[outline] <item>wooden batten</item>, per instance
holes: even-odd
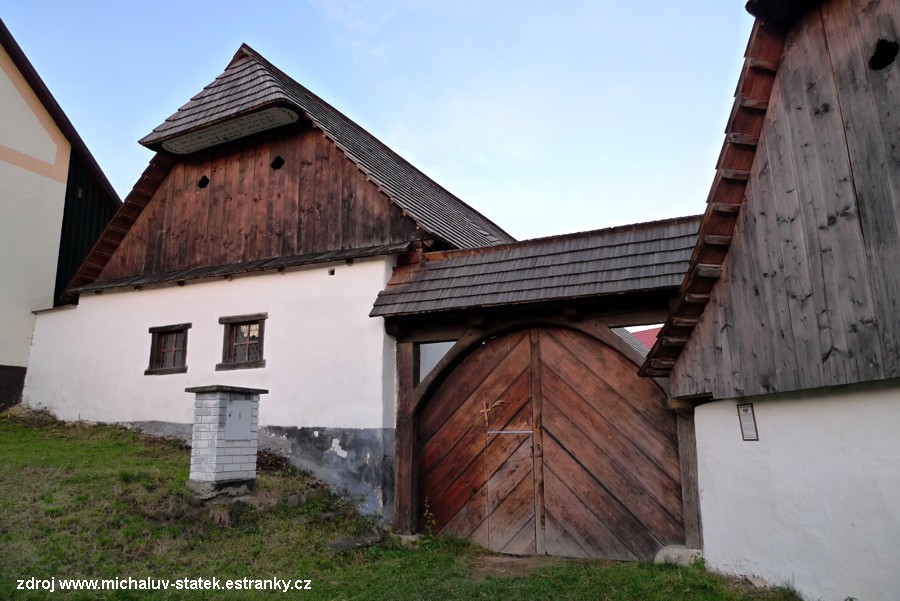
[[[755,158],[784,46],[784,33],[757,20],[752,31],[745,55],[745,62],[735,90],[735,100],[726,129],[725,137],[707,202],[707,209],[702,219],[697,243],[692,254],[690,267],[681,286],[679,298],[662,328],[657,341],[641,369],[642,376],[660,376],[662,371],[668,375],[711,299],[712,288],[724,275],[724,262],[733,239],[733,234],[746,194],[747,185]]]
[[[732,240],[732,236],[710,235],[712,234],[703,236],[702,240],[704,244],[712,246],[723,246],[728,247]]]

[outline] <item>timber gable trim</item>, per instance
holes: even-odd
[[[684,344],[668,344],[663,341],[689,340],[710,300],[712,290],[722,272],[745,196],[750,170],[754,161],[785,42],[785,32],[780,26],[770,25],[758,17],[752,29],[746,52],[744,64],[736,90],[734,105],[726,127],[725,138],[693,252],[676,302],[657,339],[640,370],[640,375],[647,377],[668,377],[683,349]]]

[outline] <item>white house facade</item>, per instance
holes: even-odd
[[[118,205],[118,200],[69,122],[12,37],[0,20],[0,177],[0,253],[4,258],[0,265],[0,329],[4,343],[0,347],[0,408],[18,402],[28,365],[34,322],[34,311],[50,308],[62,303],[59,280],[73,275],[67,264],[81,261],[97,235]],[[73,221],[79,217],[84,228],[73,238]]]
[[[368,317],[372,301],[387,282],[394,264],[394,257],[378,257],[352,262],[328,263],[280,273],[276,272],[134,290],[130,289],[83,295],[78,305],[51,310],[38,315],[32,354],[33,367],[28,371],[23,399],[29,406],[48,409],[62,419],[132,424],[146,431],[190,438],[195,399],[184,388],[216,384],[269,389],[260,406],[261,444],[291,456],[304,467],[363,500],[362,506],[371,512],[383,512],[382,483],[384,446],[392,444],[395,404],[394,348],[381,323]],[[228,326],[218,320],[236,316],[259,316],[264,323],[261,366],[223,370],[223,341]],[[180,325],[185,332],[185,371],[177,374],[152,372],[153,328]]]

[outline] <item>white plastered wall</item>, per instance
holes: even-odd
[[[0,328],[3,333],[0,349],[0,365],[27,366],[34,321],[33,311],[52,307],[66,188],[66,177],[70,146],[4,50],[0,47],[0,255],[4,258],[0,265]]]
[[[761,576],[773,584],[791,583],[810,600],[843,601],[848,597],[869,601],[895,601],[900,593],[900,381],[748,399],[740,402],[753,402],[760,441],[743,441],[735,401],[719,401],[699,406],[695,412],[698,455],[698,472],[705,558],[709,566],[725,573]]]
[[[183,392],[186,387],[221,384],[268,389],[270,393],[260,398],[260,425],[354,428],[393,428],[396,398],[393,365],[394,341],[384,333],[383,320],[368,317],[372,304],[390,276],[394,260],[381,258],[320,266],[284,273],[271,273],[137,291],[132,290],[83,295],[77,308],[55,310],[38,315],[23,399],[29,406],[46,407],[62,419],[87,419],[108,422],[153,420],[184,423],[193,421],[193,395]],[[264,337],[265,368],[215,372],[215,365],[222,360],[223,328],[218,317],[267,312]],[[145,376],[152,340],[147,328],[191,322],[188,333],[187,374]]]

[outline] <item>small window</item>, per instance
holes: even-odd
[[[191,323],[148,328],[151,335],[151,348],[149,366],[145,371],[145,375],[163,375],[187,372],[186,358],[187,348],[187,332],[191,327]]]
[[[265,361],[263,357],[264,339],[264,327],[267,316],[266,312],[261,314],[244,315],[219,318],[219,323],[224,325],[224,336],[222,362],[216,365],[216,370],[224,370],[258,368],[265,367]]]

